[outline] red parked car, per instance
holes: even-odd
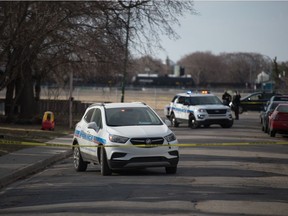
[[[271,115],[269,117],[269,126],[268,131],[271,137],[275,137],[276,133],[285,134],[283,133],[288,133],[288,104],[279,104],[275,109]]]

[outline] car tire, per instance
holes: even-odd
[[[101,175],[103,176],[107,176],[112,174],[112,171],[109,166],[108,163],[107,159],[107,155],[104,147],[102,145],[101,150],[100,161],[101,171]]]
[[[73,152],[73,161],[74,167],[77,172],[81,172],[86,171],[88,164],[87,162],[83,161],[79,147],[74,147]]]
[[[189,127],[193,129],[195,129],[199,127],[200,126],[195,117],[194,116],[190,116],[189,119]]]
[[[175,174],[177,171],[177,166],[173,167],[175,166],[171,167],[165,167],[166,174]]]
[[[170,120],[173,127],[178,127],[179,125],[179,123],[178,123],[174,113],[172,113],[170,117]]]

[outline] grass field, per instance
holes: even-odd
[[[136,90],[127,89],[125,90],[124,101],[127,102],[143,102],[147,104],[156,110],[162,110],[165,106],[169,104],[173,97],[178,93],[182,93],[188,91],[185,89],[178,89],[170,88],[172,89],[152,88],[140,88]],[[76,100],[84,102],[121,102],[121,89],[113,88],[82,87],[74,88],[72,96]],[[63,99],[68,100],[69,96],[69,89],[59,91],[57,94],[57,99]],[[49,89],[42,89],[41,98],[53,98],[53,95]],[[216,95],[221,98],[223,91],[212,92]]]
[[[171,86],[171,88],[144,88],[132,89],[128,88],[125,90],[124,101],[127,102],[133,102],[137,101],[139,102],[143,102],[147,104],[156,110],[162,110],[165,106],[169,104],[172,99],[177,93],[181,93],[185,92],[190,89],[176,89]],[[114,88],[104,87],[75,87],[72,93],[72,97],[76,100],[84,102],[121,102],[121,89],[113,87]],[[41,90],[41,99],[58,99],[69,100],[69,89],[56,89],[44,87]],[[211,92],[221,98],[223,93],[223,89],[219,89],[215,90],[211,90]],[[0,91],[0,98],[5,98],[5,90]],[[241,93],[242,97],[249,93]]]

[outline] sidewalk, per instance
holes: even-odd
[[[26,148],[0,157],[0,189],[18,180],[19,179],[24,178],[39,171],[56,162],[67,157],[71,156],[72,152],[71,148],[69,147],[72,143],[72,139],[73,135],[72,134],[67,136],[55,139],[46,143],[62,144],[66,145],[67,143],[67,148],[61,147],[36,147]]]

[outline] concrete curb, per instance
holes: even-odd
[[[0,187],[1,189],[7,186],[8,185],[13,183],[18,180],[26,177],[33,174],[38,172],[55,163],[66,158],[70,157],[72,155],[72,151],[70,148],[69,150],[61,152],[49,157],[47,157],[42,160],[38,161],[34,163],[21,168],[17,169],[10,174],[9,174],[2,178],[0,178]]]

